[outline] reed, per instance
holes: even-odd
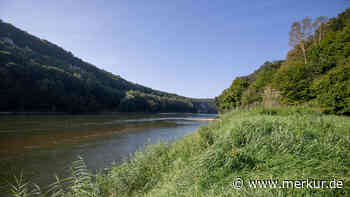
[[[72,164],[72,177],[65,180],[69,182],[68,187],[61,187],[61,179],[49,186],[47,192],[31,192],[41,190],[29,183],[20,181],[13,188],[13,196],[104,196],[109,197],[132,196],[289,196],[350,196],[350,118],[341,116],[325,115],[306,107],[297,107],[287,108],[279,107],[277,108],[256,108],[247,110],[237,110],[225,114],[208,126],[202,127],[193,133],[169,144],[161,143],[147,147],[143,152],[138,152],[130,159],[121,164],[113,166],[106,172],[95,175],[89,173],[81,157]],[[294,180],[317,179],[327,180],[335,178],[344,182],[344,189],[278,189],[268,188],[252,189],[245,186],[239,190],[233,188],[232,183],[238,176],[244,180],[253,179],[267,180],[265,179]]]

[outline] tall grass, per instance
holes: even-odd
[[[119,165],[113,166],[107,173],[95,175],[89,174],[81,158],[73,165],[73,176],[68,187],[49,193],[37,192],[37,195],[26,189],[26,196],[106,196],[110,197],[129,196],[350,196],[350,117],[326,116],[307,108],[256,108],[249,110],[238,110],[224,115],[218,120],[208,126],[202,127],[192,134],[169,144],[150,145],[144,152],[137,152],[133,158]],[[331,179],[344,180],[344,189],[271,189],[267,188],[259,189],[251,189],[245,186],[239,190],[233,188],[232,183],[238,176],[244,180],[253,179],[286,179],[291,180],[318,179],[327,180]]]

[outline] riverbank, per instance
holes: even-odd
[[[236,111],[225,114],[208,126],[203,126],[195,132],[180,140],[175,141],[167,145],[163,144],[149,146],[144,152],[137,152],[132,159],[99,174],[94,178],[87,172],[82,160],[78,160],[73,166],[73,185],[65,190],[67,197],[74,192],[74,196],[85,196],[86,192],[98,196],[217,196],[350,196],[350,117],[324,115],[307,108],[280,108],[270,109],[256,108],[258,109]],[[318,184],[313,188],[295,185],[284,185],[285,189],[275,188],[249,188],[248,180],[272,180],[287,180],[295,181],[312,180],[325,180],[325,188],[317,188]],[[234,184],[242,187],[234,189],[233,184],[234,180],[244,180],[243,184]],[[329,185],[330,181],[335,179],[336,185]],[[60,191],[58,186],[53,191]],[[59,186],[59,182],[53,185]]]
[[[13,111],[7,111],[9,112],[4,111],[0,111],[0,116],[3,115],[3,116],[8,115],[116,115],[135,114],[144,114],[153,115],[157,114],[170,115],[178,114],[197,115],[207,115],[218,114],[216,113],[183,113],[179,112],[169,113],[164,113],[146,112],[124,112],[112,111],[94,112],[78,113],[74,114],[65,112],[44,112],[36,111],[32,112],[28,111],[29,112],[25,112],[17,111],[19,112]]]

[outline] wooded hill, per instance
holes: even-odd
[[[305,105],[320,109],[322,112],[343,115],[350,115],[350,8],[337,16],[328,20],[326,17],[319,17],[314,20],[305,17],[301,22],[296,22],[291,25],[289,44],[293,47],[289,52],[285,60],[269,62],[265,62],[262,67],[249,76],[237,77],[229,88],[223,91],[222,94],[214,99],[220,111],[225,111],[239,107],[249,107],[262,104],[271,106],[276,105]]]
[[[76,57],[73,54],[50,42],[36,37],[11,25],[0,20],[0,111],[25,111],[58,112],[80,113],[89,112],[111,111],[132,112],[199,112],[212,113],[216,112],[215,106],[213,100],[209,99],[198,99],[188,98],[174,94],[156,90],[137,84],[128,81],[118,76],[103,70]]]

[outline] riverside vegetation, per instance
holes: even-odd
[[[89,173],[82,158],[78,159],[72,166],[72,177],[65,179],[57,178],[57,181],[46,188],[42,188],[21,178],[17,178],[9,185],[14,196],[106,196],[110,197],[125,196],[323,196],[350,196],[350,117],[338,115],[350,115],[350,8],[335,18],[326,21],[322,16],[313,23],[307,18],[292,25],[290,40],[294,47],[288,54],[286,60],[269,62],[251,75],[235,79],[230,88],[226,89],[215,101],[221,112],[226,112],[216,121],[177,141],[148,146],[145,151],[135,153],[133,158],[95,175]],[[270,179],[289,180],[331,180],[335,179],[343,181],[343,189],[320,188],[286,188],[282,189],[268,188],[254,188],[244,187],[239,190],[233,188],[232,183],[238,177],[247,180],[266,180]],[[288,105],[282,108],[276,105]]]
[[[349,117],[326,115],[304,107],[291,107],[289,108],[256,108],[249,110],[238,110],[225,114],[218,120],[208,126],[203,127],[182,139],[167,144],[163,143],[149,146],[144,152],[136,152],[133,158],[96,175],[89,173],[82,159],[77,160],[72,166],[72,177],[67,179],[59,179],[47,188],[42,189],[21,179],[17,179],[17,184],[13,184],[11,190],[14,196],[153,196],[312,196],[350,196],[350,121]],[[305,179],[331,180],[335,178],[344,182],[343,189],[299,189],[295,188],[281,189],[265,188],[251,189],[247,186],[239,190],[233,188],[232,183],[238,176],[245,180],[252,179],[307,180]]]
[[[258,104],[262,104],[270,106],[277,105],[306,105],[321,109],[324,113],[346,115],[350,115],[350,9],[347,9],[337,17],[328,20],[324,17],[319,17],[313,21],[309,18],[305,18],[300,22],[296,22],[292,24],[290,32],[290,43],[293,49],[289,51],[286,59],[272,62],[267,61],[260,68],[250,75],[236,78],[230,87],[222,92],[223,93],[214,100],[220,111],[226,111],[238,107],[250,107]]]

